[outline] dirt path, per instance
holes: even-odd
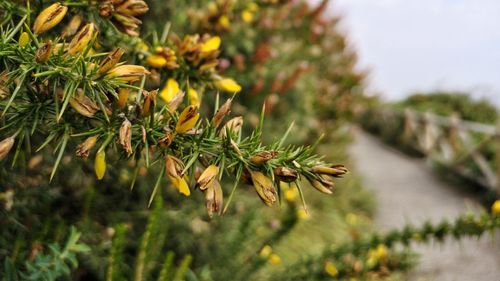
[[[378,201],[378,210],[375,216],[375,222],[378,228],[383,231],[395,227],[400,227],[409,222],[416,225],[427,219],[438,222],[443,218],[453,218],[462,213],[468,211],[476,212],[481,208],[468,195],[441,181],[423,160],[411,158],[384,145],[372,136],[360,131],[356,130],[354,142],[350,149],[350,154],[354,162],[356,172],[362,175],[366,187],[374,190]],[[443,245],[420,246],[414,249],[421,255],[417,268],[409,274],[409,280],[464,281],[500,281],[500,240],[492,241],[491,237],[484,236],[481,240],[467,239],[460,242],[448,241]]]

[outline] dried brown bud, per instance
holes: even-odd
[[[62,35],[63,38],[66,38],[74,35],[78,30],[78,29],[81,25],[83,20],[82,21],[82,16],[78,15],[74,15],[76,16],[73,16],[69,23],[64,29]]]
[[[148,5],[142,0],[127,0],[122,3],[122,4],[115,8],[116,12],[124,15],[131,16],[137,16],[145,14],[149,9]]]
[[[81,144],[77,146],[76,155],[79,157],[84,158],[88,158],[91,149],[95,146],[97,139],[97,137],[96,136],[92,136],[90,137],[89,137]]]
[[[278,155],[278,152],[274,151],[262,151],[264,152],[259,152],[251,157],[250,160],[251,163],[257,165],[262,165],[266,163],[268,161],[274,158]]]
[[[272,180],[266,176],[262,173],[257,171],[250,171],[251,176],[253,184],[257,193],[261,199],[266,205],[271,206],[276,200],[277,193],[276,192],[275,188],[274,188]]]
[[[114,11],[114,7],[112,3],[112,1],[104,1],[100,3],[98,8],[100,17],[109,18]]]
[[[101,74],[106,73],[114,67],[119,61],[124,53],[123,49],[117,48],[110,53],[108,55],[101,63],[99,69],[98,73]]]
[[[220,215],[222,211],[223,199],[223,192],[220,184],[218,180],[214,179],[208,186],[205,191],[205,200],[206,204],[207,212],[210,218],[212,217],[214,213],[216,213]]]
[[[182,103],[184,99],[185,94],[184,91],[178,91],[168,104],[168,106],[167,106],[170,113],[174,113]]]
[[[330,194],[332,193],[332,190],[334,186],[334,182],[329,180],[323,176],[321,176],[316,179],[317,178],[308,178],[308,180],[314,188],[323,193]]]
[[[298,172],[295,170],[290,168],[282,167],[278,167],[273,170],[274,174],[280,181],[285,182],[293,182],[297,180],[298,178]]]
[[[240,116],[230,119],[221,129],[220,134],[221,137],[225,137],[227,132],[229,131],[230,132],[237,134],[241,131],[241,128],[243,124],[243,118]]]
[[[213,127],[217,128],[221,123],[223,118],[230,113],[232,101],[232,99],[228,99],[218,110],[214,116],[211,122]]]
[[[133,153],[132,149],[131,140],[132,136],[131,123],[128,119],[125,119],[122,124],[119,131],[119,141],[122,146],[126,152],[128,157],[129,156]]]
[[[175,136],[174,132],[172,130],[168,129],[166,129],[166,133],[164,137],[163,137],[158,140],[158,144],[159,144],[161,148],[165,148],[169,147],[173,140]]]
[[[83,93],[83,90],[79,89],[78,88],[78,92],[75,97],[70,98],[69,103],[72,108],[76,111],[82,115],[90,118],[94,116],[94,115],[99,109],[99,108],[96,103]]]
[[[52,42],[51,40],[47,40],[42,44],[36,52],[35,55],[35,61],[40,64],[45,62],[49,59],[51,54],[52,54]]]
[[[166,163],[166,171],[168,176],[173,177],[181,177],[183,176],[182,172],[184,168],[184,166],[183,162],[179,159],[173,156],[169,155],[167,155],[165,159]]]
[[[319,165],[321,166],[316,166],[311,169],[311,172],[316,174],[320,174],[329,175],[335,177],[340,177],[347,173],[348,171],[346,167],[342,165],[334,165],[329,167]]]
[[[16,139],[12,136],[5,139],[0,142],[0,161],[6,158],[6,157],[14,145],[15,140]]]
[[[154,107],[156,103],[157,95],[157,90],[151,91],[149,92],[144,90],[143,92],[143,96],[144,98],[141,112],[142,116],[148,116],[150,113],[151,107]]]

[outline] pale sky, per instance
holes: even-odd
[[[486,97],[500,105],[500,0],[332,0],[331,9],[333,13],[343,15],[342,27],[348,34],[349,40],[358,52],[360,59],[360,67],[370,70],[369,83],[371,92],[379,92],[389,99],[396,99],[417,90],[443,89],[473,91],[475,96]]]

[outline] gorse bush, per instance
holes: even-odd
[[[280,197],[280,182],[292,183],[302,195],[301,180],[306,180],[315,188],[324,193],[331,193],[334,178],[342,176],[347,170],[341,165],[332,165],[313,153],[315,145],[298,147],[288,144],[287,138],[293,129],[280,119],[281,137],[272,139],[269,145],[262,144],[265,112],[271,108],[268,102],[249,130],[242,131],[243,116],[228,117],[235,103],[245,104],[242,90],[250,87],[246,80],[237,82],[223,71],[224,60],[220,56],[231,49],[223,48],[226,38],[205,24],[186,28],[194,31],[186,36],[176,32],[175,20],[156,26],[144,34],[140,33],[141,18],[150,8],[144,1],[76,1],[60,3],[53,1],[28,2],[4,1],[0,4],[2,17],[0,50],[1,102],[1,140],[0,145],[2,196],[4,202],[1,257],[10,261],[5,268],[16,268],[21,277],[29,268],[23,263],[48,252],[43,246],[35,251],[35,246],[61,240],[71,224],[75,224],[84,231],[81,238],[92,247],[92,258],[83,258],[74,278],[105,277],[109,280],[119,280],[133,271],[136,280],[144,279],[142,273],[154,267],[154,275],[161,279],[167,274],[143,260],[147,257],[153,259],[152,252],[167,246],[156,239],[157,247],[150,247],[151,235],[165,235],[165,230],[154,232],[155,219],[142,231],[135,225],[145,215],[137,215],[125,223],[123,212],[139,212],[154,202],[156,197],[172,196],[171,189],[163,189],[167,182],[183,196],[190,196],[194,187],[204,193],[205,204],[209,217],[227,211],[240,181],[252,185],[264,204],[273,205]],[[283,217],[283,227],[270,236],[269,241],[275,241],[295,225],[293,217]],[[297,8],[290,3],[264,3],[259,6],[268,11]],[[256,16],[259,5],[248,2],[241,19],[248,24],[250,15]],[[142,236],[140,245],[130,245],[128,236]],[[60,265],[65,276],[70,274],[62,258]],[[173,257],[169,256],[163,266],[166,273]],[[126,247],[137,249],[131,260]],[[231,250],[240,252],[238,246],[246,244],[235,242]],[[283,93],[291,89],[297,77],[293,78]],[[174,196],[168,204],[179,203],[180,198]],[[235,234],[235,241],[248,239]],[[110,251],[110,258],[104,258],[103,251]],[[220,254],[228,261],[235,256]],[[185,270],[170,278],[179,279]],[[56,279],[60,272],[45,278]],[[187,259],[181,267],[186,269],[189,264]],[[130,269],[131,262],[137,264],[135,270]],[[182,222],[178,233],[187,226]],[[242,73],[256,71],[240,69]],[[197,209],[188,203],[187,208]],[[262,247],[260,242],[253,247]]]

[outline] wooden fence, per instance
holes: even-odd
[[[500,196],[500,166],[493,163],[500,163],[500,126],[489,125],[462,120],[458,115],[447,117],[439,116],[429,112],[423,113],[407,109],[403,111],[384,109],[376,111],[376,115],[369,118],[376,118],[375,122],[380,123],[383,127],[397,121],[402,124],[401,137],[404,144],[409,146],[453,171],[494,191]]]

